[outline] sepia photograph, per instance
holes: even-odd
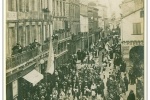
[[[145,100],[145,69],[146,68],[145,61],[145,35],[147,34],[145,30],[145,4],[146,0],[4,0],[4,16],[5,14],[4,23],[4,56],[5,54],[4,63],[4,78],[5,82],[4,86],[5,93],[4,91],[5,100]]]

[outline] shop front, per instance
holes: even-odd
[[[43,75],[39,72],[36,70],[35,69],[36,64],[34,64],[29,67],[23,70],[21,70],[11,75],[7,76],[6,77],[6,91],[7,97],[6,95],[6,100],[25,100],[22,98],[27,97],[27,93],[29,93],[36,84],[40,82],[43,78]]]
[[[17,100],[22,100],[28,98],[32,98],[32,95],[35,91],[36,84],[37,86],[39,82],[40,84],[40,80],[41,82],[44,77],[43,75],[34,69],[35,70],[33,70],[21,78],[19,80],[19,88],[20,86],[19,93],[19,99]]]

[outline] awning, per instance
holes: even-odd
[[[34,87],[39,81],[43,79],[43,75],[37,71],[36,70],[32,70],[32,71],[28,73],[28,74],[23,77],[24,79],[33,84]]]

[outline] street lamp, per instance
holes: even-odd
[[[40,62],[41,67],[42,71],[41,71],[44,75],[44,73],[42,72],[44,68],[43,63],[44,65],[45,60],[44,62],[44,59],[41,59]]]

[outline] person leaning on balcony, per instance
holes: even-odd
[[[13,53],[12,51],[12,55],[14,55],[22,52],[22,47],[18,42],[12,49]]]
[[[38,47],[42,45],[38,42],[37,41],[35,38],[33,43],[31,43],[31,49],[36,49],[34,48]]]

